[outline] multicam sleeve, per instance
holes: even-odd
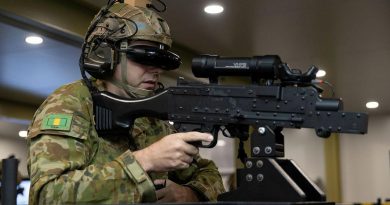
[[[222,178],[216,166],[213,161],[201,158],[198,154],[197,160],[196,158],[197,163],[192,165],[188,168],[183,170],[179,170],[174,174],[176,179],[185,183],[182,184],[191,188],[197,193],[198,197],[201,201],[217,201],[218,195],[225,192],[225,189],[223,185]]]
[[[119,152],[108,159],[97,163],[94,157],[99,146],[90,136],[94,136],[90,111],[92,106],[88,90],[82,87],[80,83],[73,83],[58,90],[47,99],[37,111],[29,129],[28,144],[29,148],[28,157],[28,170],[31,178],[30,199],[30,204],[51,204],[86,203],[113,204],[139,202],[144,200],[142,192],[146,188],[142,185],[148,182],[155,196],[153,184],[150,179],[142,175],[142,169],[134,159],[131,151]],[[61,120],[50,118],[60,116]],[[61,125],[63,118],[65,123]],[[60,125],[55,128],[54,124]]]
[[[139,184],[150,179],[141,176],[141,172],[135,173],[135,170],[142,169],[135,160],[131,152],[127,151],[114,160],[102,165],[87,165],[87,153],[85,144],[81,141],[61,136],[49,135],[43,135],[31,140],[30,145],[30,166],[32,181],[30,192],[30,204],[54,204],[79,203],[96,203],[113,204],[139,202],[143,199],[139,191]]]

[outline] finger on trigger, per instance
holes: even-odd
[[[213,140],[213,136],[212,135],[208,133],[194,132],[188,132],[187,135],[184,135],[183,140],[187,142],[196,141],[202,141],[211,142]]]

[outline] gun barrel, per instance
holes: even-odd
[[[278,74],[277,67],[282,64],[280,57],[276,55],[271,55],[248,57],[235,57],[231,58],[225,57],[220,57],[216,55],[201,55],[201,56],[193,58],[192,63],[192,69],[193,73],[196,77],[207,78],[211,77],[228,76],[255,76],[264,79],[276,79]]]
[[[343,105],[341,100],[337,99],[322,99],[321,101],[317,101],[316,104],[316,110],[321,111],[338,111],[343,109]]]

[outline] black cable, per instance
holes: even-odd
[[[85,41],[82,46],[82,53],[79,60],[79,64],[81,75],[84,81],[91,92],[96,92],[97,90],[92,84],[88,77],[86,76],[86,72],[84,68],[85,53],[84,53],[87,47],[87,43],[86,43],[88,39],[92,33],[98,26],[98,24],[102,22],[102,17],[106,15],[108,12],[110,7],[116,2],[124,3],[122,2],[124,1],[112,0],[108,0],[107,5],[102,9],[100,11],[97,18],[89,28],[86,34],[84,41]],[[126,26],[124,25],[114,31],[113,31],[108,34],[103,36],[103,34],[102,33],[101,38],[94,39],[99,41],[94,46],[94,48],[90,48],[90,49],[94,50],[90,52],[95,52],[96,48],[100,46],[102,42],[107,42],[106,39],[117,32],[121,30]],[[130,36],[125,38],[130,38],[135,35],[138,31],[138,27],[136,23],[132,20],[127,18],[117,17],[112,17],[114,18],[123,19],[131,22],[135,27],[135,32]],[[114,46],[113,45],[113,49],[117,51],[121,51],[118,49]],[[106,29],[110,31],[107,27]]]
[[[239,140],[239,146],[237,158],[239,158],[241,162],[245,165],[245,159],[247,159],[247,155],[245,151],[244,144],[243,140],[240,137]]]
[[[330,87],[331,92],[331,96],[334,97],[335,97],[335,95],[334,86],[330,83],[327,81],[323,81],[323,83],[327,85],[329,87]]]
[[[316,79],[317,80],[313,80],[312,83],[315,84],[323,84],[327,85],[330,89],[331,93],[331,97],[335,97],[335,95],[334,86],[330,83],[329,82],[324,80],[320,80]]]
[[[155,91],[156,94],[161,92],[164,91],[165,87],[163,84],[164,83],[158,82],[157,83],[158,87]]]
[[[96,27],[98,23],[100,23],[102,17],[107,13],[109,9],[116,1],[117,0],[108,0],[107,4],[104,8],[99,11],[98,16],[91,26],[89,28],[85,36],[84,42],[82,46],[82,52],[80,56],[79,63],[79,64],[81,75],[88,88],[90,91],[91,92],[96,92],[97,90],[92,84],[90,80],[86,75],[86,73],[84,67],[85,53],[84,53],[87,46],[87,43],[86,43],[89,37]]]
[[[100,43],[105,42],[108,44],[110,43],[106,41],[106,39],[113,35],[117,32],[125,28],[126,25],[124,25],[119,28],[115,30],[112,30],[108,29],[106,30],[113,31],[106,35],[104,34],[103,33],[99,39],[98,37],[98,40],[102,41],[97,44],[95,44],[95,47],[99,47],[100,45]],[[126,36],[125,38],[118,40],[121,41],[125,39],[132,38],[138,31],[138,27],[136,23],[132,20],[127,18],[119,17],[110,17],[108,18],[120,19],[124,20],[129,21],[134,25],[135,29],[134,33],[129,36]],[[114,45],[114,46],[111,47],[116,51],[121,52],[123,51],[121,50]],[[107,28],[103,26],[102,26],[98,26],[100,27]],[[96,27],[98,27],[97,25]]]

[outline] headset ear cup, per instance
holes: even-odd
[[[105,79],[111,76],[116,65],[115,55],[115,51],[109,46],[105,43],[99,43],[99,42],[95,40],[93,44],[91,46],[84,59],[84,69],[92,76],[99,79]]]

